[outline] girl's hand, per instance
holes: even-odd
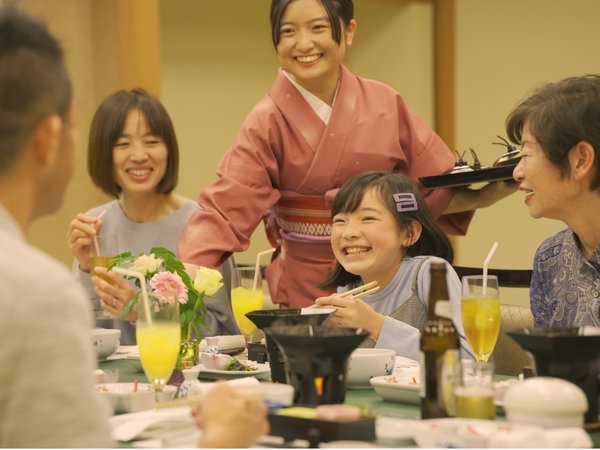
[[[112,272],[103,267],[98,267],[94,270],[99,276],[92,276],[91,278],[94,288],[100,299],[100,305],[105,311],[118,318],[119,318],[123,307],[136,296],[136,289],[130,285],[128,281],[118,273]],[[137,314],[135,311],[125,318],[126,320],[133,321],[137,319]]]
[[[75,258],[79,261],[79,266],[82,271],[89,272],[90,268],[90,257],[94,254],[93,243],[93,237],[99,233],[102,227],[102,220],[97,218],[80,213],[78,213],[75,219],[70,222],[67,234],[67,242],[70,249]]]
[[[338,294],[334,294],[330,296],[318,298],[315,303],[321,307],[333,307],[337,309],[332,318],[327,322],[339,327],[363,328],[369,332],[372,339],[377,340],[384,322],[385,316],[377,312],[369,305],[361,299],[351,297],[342,297]]]

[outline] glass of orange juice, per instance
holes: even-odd
[[[159,303],[151,298],[149,308],[145,308],[143,300],[139,299],[137,308],[138,316],[136,327],[136,338],[142,366],[147,377],[156,392],[160,392],[168,381],[175,367],[180,348],[181,332],[179,317],[179,304],[176,300],[171,303]]]
[[[232,282],[231,301],[234,317],[240,331],[248,344],[257,327],[246,315],[249,312],[263,309],[263,304],[264,300],[260,267],[257,272],[256,267],[238,267],[233,270],[232,275]]]

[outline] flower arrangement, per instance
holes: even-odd
[[[198,267],[193,283],[182,262],[178,260],[173,252],[163,247],[153,247],[147,255],[143,253],[135,256],[130,252],[124,252],[114,257],[111,261],[111,267],[116,266],[131,270],[140,273],[146,280],[151,308],[159,309],[161,305],[179,302],[180,312],[181,338],[182,342],[190,339],[194,336],[201,337],[200,326],[209,327],[205,320],[206,310],[204,295],[212,296],[223,286],[221,273],[217,270],[204,267]],[[139,294],[126,304],[121,313],[121,318],[126,318],[134,311],[142,295]],[[136,287],[141,288],[139,279],[125,276],[135,280]]]

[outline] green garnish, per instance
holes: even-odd
[[[249,366],[242,363],[235,358],[234,358],[224,367],[228,371],[254,371],[259,369],[256,367]]]

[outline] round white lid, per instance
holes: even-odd
[[[544,415],[545,414],[584,413],[588,408],[587,398],[583,390],[576,385],[568,381],[562,379],[550,377],[534,377],[512,385],[507,391],[504,397],[504,406],[505,410],[529,411]]]

